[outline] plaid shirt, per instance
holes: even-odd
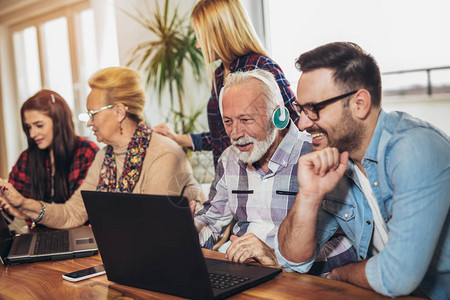
[[[193,150],[196,151],[203,151],[201,150],[213,151],[214,166],[217,167],[217,162],[221,154],[230,144],[230,140],[225,131],[218,105],[218,98],[213,87],[207,107],[207,116],[210,131],[199,134],[190,134],[194,145]],[[249,54],[239,57],[230,65],[230,74],[239,71],[246,71],[258,68],[269,71],[274,75],[279,86],[286,106],[289,110],[291,119],[297,124],[298,120],[297,114],[291,104],[296,99],[294,94],[290,88],[290,84],[286,79],[283,72],[279,66],[269,58],[255,53],[249,53]],[[223,86],[224,78],[224,65],[222,64],[215,70],[215,81],[218,93]]]
[[[89,168],[99,147],[94,143],[82,137],[78,137],[75,143],[75,152],[73,161],[70,168],[68,185],[69,193],[69,198],[81,184],[86,176]],[[19,192],[25,197],[29,198],[32,197],[31,192],[31,176],[26,172],[29,152],[26,150],[21,153],[9,176],[9,181],[15,188]],[[51,184],[50,183],[50,163],[48,159],[45,163],[47,172],[46,173],[46,178],[42,180],[43,184],[46,184],[47,190],[47,195],[50,195]],[[43,200],[47,202],[51,202],[51,199],[37,199],[39,200]]]
[[[292,206],[299,188],[297,178],[298,159],[302,155],[310,152],[312,147],[310,136],[299,131],[291,120],[288,132],[270,159],[268,166],[270,171],[266,174],[259,168],[246,164],[239,160],[235,149],[231,147],[225,150],[219,160],[215,178],[212,184],[208,200],[203,204],[203,208],[197,213],[194,218],[201,246],[210,249],[220,238],[228,224],[234,219],[236,223],[232,230],[233,235],[241,236],[247,233],[253,233],[270,247],[275,248],[278,229]],[[310,274],[324,276],[333,268],[356,260],[356,253],[349,240],[344,236],[337,236],[324,245],[315,265]],[[284,260],[278,259],[281,264]],[[288,268],[287,264],[282,266]]]

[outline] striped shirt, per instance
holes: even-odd
[[[297,172],[298,157],[311,151],[311,140],[310,136],[299,131],[291,120],[288,132],[270,159],[268,166],[270,170],[266,175],[260,168],[255,168],[254,164],[246,164],[239,160],[237,151],[232,147],[227,148],[219,159],[215,177],[212,183],[208,200],[203,204],[203,208],[195,215],[195,223],[199,232],[200,242],[203,247],[210,248],[216,243],[229,223],[234,219],[236,223],[233,228],[233,234],[241,236],[250,231],[272,248],[275,246],[274,239],[279,227],[293,204],[298,191]]]

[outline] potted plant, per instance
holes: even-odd
[[[170,98],[171,109],[173,116],[174,131],[180,133],[191,133],[194,129],[194,125],[196,120],[203,110],[203,107],[195,111],[191,111],[189,115],[186,114],[186,108],[184,88],[185,76],[193,77],[197,83],[201,83],[204,79],[202,72],[204,69],[204,63],[201,51],[196,48],[196,38],[186,13],[181,17],[177,6],[171,14],[169,11],[169,0],[164,0],[164,10],[161,12],[158,0],[155,0],[155,10],[151,11],[148,6],[144,10],[136,8],[136,16],[125,11],[124,13],[154,34],[156,36],[154,40],[145,41],[137,45],[133,52],[128,65],[137,62],[137,68],[143,71],[146,75],[146,84],[154,88],[158,93],[159,104],[161,104],[163,97],[163,91],[168,87]],[[174,105],[175,97],[178,101],[178,109]],[[190,66],[191,70],[186,74],[186,66]]]
[[[196,37],[186,14],[181,17],[177,6],[172,13],[169,12],[170,0],[164,0],[164,11],[161,12],[158,0],[154,0],[155,9],[151,10],[148,6],[143,9],[136,8],[136,16],[122,10],[124,13],[154,34],[156,38],[138,44],[132,53],[132,57],[127,64],[137,63],[137,68],[143,71],[146,75],[146,84],[157,91],[159,105],[161,106],[164,92],[168,87],[172,114],[166,118],[166,122],[171,121],[175,132],[180,133],[191,133],[195,131],[198,117],[204,112],[204,105],[196,110],[192,107],[188,107],[184,91],[184,80],[186,76],[193,77],[197,83],[204,83],[204,61],[201,51],[196,48]],[[195,176],[199,182],[211,182],[214,175],[211,152],[195,152],[194,156],[188,150],[188,153]],[[192,69],[185,72],[187,65]],[[178,105],[174,105],[176,97]]]

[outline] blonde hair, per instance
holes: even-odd
[[[191,20],[199,42],[206,63],[209,77],[213,75],[213,59],[215,55],[222,60],[223,63],[230,64],[238,57],[253,52],[266,56],[268,56],[259,39],[254,29],[244,8],[239,0],[200,0],[195,6],[191,14]]]
[[[139,73],[132,69],[123,67],[109,67],[98,71],[91,76],[88,82],[91,89],[96,88],[106,91],[105,104],[110,104],[115,105],[120,103],[128,107],[127,114],[129,118],[138,123],[144,120],[142,113],[145,105],[145,93],[142,86]]]

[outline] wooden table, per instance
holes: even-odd
[[[75,283],[62,279],[61,274],[101,264],[100,255],[91,257],[16,265],[6,267],[0,264],[0,299],[18,299],[22,300],[31,299],[122,299],[181,299],[177,297],[127,286],[108,281],[106,275],[100,276]],[[308,275],[283,272],[274,279],[236,295],[230,299],[347,299],[391,299],[369,291],[349,284]],[[224,259],[223,254],[214,251],[204,250],[205,257]],[[405,297],[404,299],[415,299],[412,297]]]

